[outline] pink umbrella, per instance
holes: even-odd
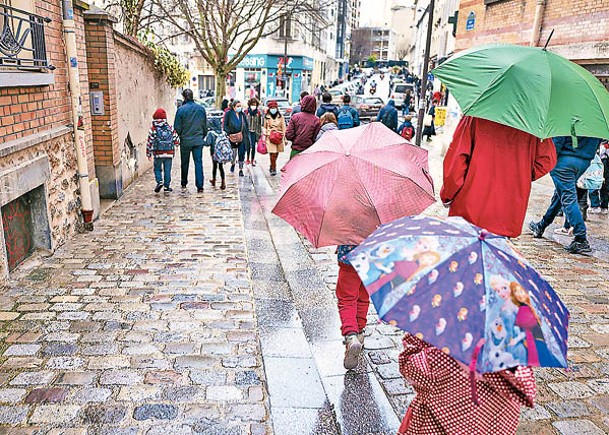
[[[433,183],[428,170],[427,151],[415,146],[380,123],[375,122],[362,126],[349,129],[326,132],[321,139],[311,147],[294,158],[282,169],[282,189],[273,213],[281,217],[301,233],[316,247],[343,244],[359,244],[380,225],[404,216],[419,214],[435,201],[433,193]]]

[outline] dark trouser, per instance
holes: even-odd
[[[253,161],[255,157],[257,142],[258,144],[259,136],[254,132],[249,132],[249,137],[250,139],[248,144],[246,148],[246,159],[249,160]]]
[[[163,183],[164,187],[169,188],[171,180],[172,158],[157,158],[155,157],[153,162],[154,166],[154,172],[157,184]]]
[[[270,170],[276,170],[276,164],[278,157],[278,153],[270,153]]]
[[[604,167],[604,181],[601,189],[590,192],[591,207],[595,208],[599,207],[603,209],[609,208],[609,158],[602,160]]]
[[[198,189],[202,189],[203,187],[204,178],[202,160],[202,146],[192,147],[192,148],[183,146],[180,147],[181,163],[181,186],[185,187],[188,183],[188,176],[190,160],[190,155],[192,154],[195,170],[195,184]]]
[[[243,169],[244,165],[246,150],[246,145],[245,141],[241,141],[243,142],[239,143],[238,147],[234,147],[232,148],[233,154],[232,165],[234,165],[238,157],[239,169]],[[232,142],[231,145],[233,145]]]
[[[220,163],[214,160],[213,162],[212,175],[212,180],[216,181],[216,175],[219,168],[220,175],[223,182],[225,179],[225,173],[223,163]]]
[[[577,181],[587,169],[590,163],[589,161],[575,157],[559,157],[556,167],[550,173],[556,189],[552,198],[551,203],[545,214],[540,222],[541,227],[545,229],[552,223],[560,210],[562,208],[568,221],[573,227],[574,237],[578,240],[586,240],[586,228],[580,208],[577,200],[576,185]]]

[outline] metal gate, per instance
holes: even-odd
[[[31,209],[28,199],[28,195],[24,195],[3,206],[1,211],[9,271],[11,271],[26,258],[31,254],[34,249]]]

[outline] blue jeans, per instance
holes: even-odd
[[[190,160],[190,155],[192,154],[195,170],[195,184],[198,189],[203,189],[204,178],[202,160],[202,146],[193,147],[191,148],[182,146],[184,147],[180,147],[181,163],[181,186],[185,187],[188,183],[188,176]]]
[[[576,182],[583,174],[587,169],[590,163],[589,161],[575,157],[568,156],[559,158],[555,168],[550,173],[552,179],[555,186],[555,191],[548,209],[540,222],[542,228],[548,227],[554,220],[562,207],[565,217],[572,226],[574,237],[579,240],[586,239],[586,228],[581,211],[578,204],[576,189]]]
[[[163,183],[164,187],[169,188],[171,180],[172,158],[157,158],[155,157],[153,162],[154,168],[154,172],[157,184]]]
[[[249,137],[250,139],[248,144],[246,148],[246,152],[247,160],[249,160],[253,161],[255,157],[256,149],[257,144],[259,137],[256,132],[249,132]]]

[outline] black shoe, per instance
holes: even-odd
[[[270,171],[270,175],[273,176],[275,176],[277,173],[277,171],[273,169],[273,170]]]
[[[203,193],[204,191],[205,190],[201,187],[202,188],[197,188],[197,193]]]
[[[588,241],[584,239],[585,240],[573,240],[570,245],[566,246],[565,249],[569,252],[575,254],[590,254],[592,251]]]
[[[230,168],[230,172],[233,173],[234,173],[235,169],[235,164],[232,164]]]
[[[528,226],[534,238],[542,238],[545,228],[541,227],[542,226],[538,223],[533,222],[535,221],[531,221]]]
[[[161,183],[157,183],[156,188],[155,186],[154,192],[156,193],[160,192],[161,188],[162,190],[163,184]]]
[[[170,187],[165,187],[164,190],[164,192],[171,192],[174,190]]]
[[[243,170],[239,170],[239,176],[242,177],[244,176]]]
[[[181,185],[181,188],[184,192],[187,188],[187,186],[185,185]]]

